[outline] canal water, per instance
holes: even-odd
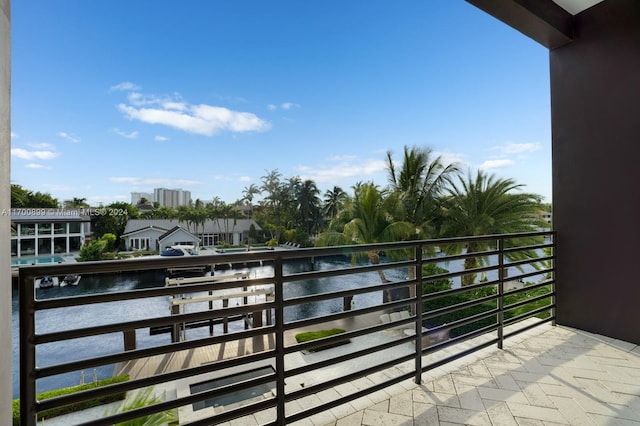
[[[97,325],[167,316],[170,308],[169,296],[136,300],[51,310],[39,312],[36,318],[36,330],[40,333],[93,326]],[[92,275],[82,276],[79,285],[36,290],[38,298],[53,298],[158,287],[165,286],[165,273],[161,270],[107,275]],[[40,345],[37,349],[36,358],[39,367],[92,357],[116,353],[122,351],[122,333],[115,333],[101,336]],[[380,278],[376,272],[306,280],[284,284],[284,299],[314,294],[358,288],[380,284]],[[92,370],[46,378],[38,381],[38,392],[76,385],[83,381],[88,382],[113,376],[115,365],[109,365]],[[285,321],[292,321],[343,311],[343,299],[333,299],[311,304],[303,304],[285,308]],[[19,343],[18,296],[15,288],[12,295],[13,361],[13,398],[19,397]],[[136,348],[146,348],[170,343],[170,333],[151,335],[149,328],[138,330],[136,336]],[[268,265],[245,268],[238,270],[215,271],[215,275],[232,274],[245,271],[252,278],[273,277],[273,267]],[[352,266],[347,259],[317,259],[312,269],[318,271],[345,268]],[[383,297],[382,292],[371,292],[354,296],[355,307],[366,307],[381,304]],[[311,270],[312,265],[306,261],[285,263],[284,268],[285,275]],[[190,340],[209,336],[209,326],[187,330],[185,337]],[[392,281],[407,279],[407,269],[394,269],[385,271],[387,278]],[[462,271],[462,261],[441,262],[438,265],[452,272]],[[189,304],[185,312],[193,312],[208,309],[208,302]],[[245,327],[243,321],[236,321],[229,324],[229,332],[240,331]],[[214,330],[215,336],[223,333],[222,325],[215,325]],[[235,301],[230,299],[229,306],[242,303],[239,299]],[[453,284],[454,289],[460,285],[458,277]],[[493,273],[486,277],[491,280],[498,278]]]
[[[140,300],[125,301],[89,306],[55,309],[39,312],[36,318],[36,330],[40,333],[119,322],[167,316],[170,308],[168,295]],[[53,298],[158,287],[164,286],[166,274],[160,270],[108,275],[87,275],[82,277],[78,286],[55,287],[36,290],[38,298]],[[96,337],[39,345],[36,353],[37,365],[41,367],[90,357],[116,353],[122,350],[122,333],[115,333]],[[377,273],[360,274],[307,280],[284,284],[284,298],[377,285],[381,282]],[[46,378],[38,381],[38,392],[80,384],[83,375],[85,382],[111,377],[115,366],[111,365],[87,371]],[[317,303],[297,305],[285,308],[285,320],[291,321],[343,311],[343,299],[333,299]],[[19,397],[19,341],[18,294],[15,288],[12,295],[13,360],[13,398]],[[145,348],[170,343],[170,333],[151,335],[149,329],[137,330],[136,341],[137,348]],[[215,271],[215,276],[240,272],[247,272],[251,278],[273,277],[273,267],[269,265],[245,268],[238,270]],[[354,296],[355,305],[362,308],[382,303],[382,292],[373,292]],[[351,264],[345,260],[316,260],[313,270],[327,270],[347,267]],[[311,270],[310,262],[292,262],[284,265],[285,275]],[[186,338],[190,340],[209,336],[209,327],[186,330]],[[390,270],[385,273],[390,280],[406,279],[406,270]],[[187,313],[207,309],[208,302],[187,305]],[[245,326],[241,320],[229,323],[229,332],[242,330]],[[223,333],[222,325],[216,325],[214,331],[215,336]],[[229,307],[242,302],[239,300],[229,299]]]

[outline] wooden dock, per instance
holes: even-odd
[[[115,375],[128,374],[132,380],[138,379],[198,366],[220,360],[234,358],[273,349],[275,348],[275,335],[271,333],[265,335],[191,349],[129,361],[117,365],[114,373]],[[320,325],[289,330],[285,334],[285,347],[296,345],[295,335],[301,332],[323,328],[339,328],[351,331],[379,324],[380,313],[373,313],[335,321],[331,321]]]

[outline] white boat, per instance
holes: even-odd
[[[59,285],[59,278],[54,276],[43,276],[45,277],[37,278],[35,281],[35,288],[40,288],[42,289],[54,287]]]
[[[60,284],[60,286],[65,286],[70,285],[77,286],[81,278],[81,276],[80,275],[70,274],[71,275],[66,275]]]

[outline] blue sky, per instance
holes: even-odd
[[[156,187],[190,189],[193,199],[235,201],[250,184],[260,185],[265,172],[276,169],[285,177],[298,176],[315,180],[322,192],[336,185],[348,190],[355,182],[372,180],[382,186],[387,184],[384,162],[386,150],[394,152],[398,160],[405,145],[425,146],[472,171],[480,168],[525,185],[525,191],[539,193],[551,202],[551,149],[548,53],[545,48],[461,0],[368,0],[278,1],[246,0],[220,1],[190,0],[185,2],[98,0],[31,0],[12,3],[12,182],[28,189],[47,192],[60,200],[84,197],[93,205],[130,200],[130,192],[151,192]]]

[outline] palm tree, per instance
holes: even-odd
[[[535,231],[540,225],[540,219],[538,215],[540,196],[535,194],[519,192],[523,185],[517,184],[513,179],[503,179],[478,171],[474,180],[469,172],[467,178],[459,177],[459,182],[451,187],[446,202],[445,220],[442,227],[443,235],[452,237],[459,236],[474,236]],[[465,247],[467,254],[486,250],[490,247],[491,241],[469,243]],[[485,257],[465,257],[464,269],[471,269],[476,268],[486,261]],[[462,276],[462,285],[468,285],[474,283],[477,274],[471,273]],[[533,257],[535,253],[519,252],[515,255],[519,258]],[[453,246],[448,250],[457,250]]]
[[[332,190],[326,190],[324,197],[324,211],[329,220],[331,220],[335,218],[340,210],[343,208],[347,195],[343,189],[338,186],[334,186]]]
[[[387,152],[387,166],[391,191],[395,193],[402,208],[403,215],[400,219],[410,222],[422,230],[423,234],[432,234],[430,224],[437,216],[439,199],[447,187],[451,184],[452,178],[460,173],[459,166],[455,163],[445,165],[441,156],[432,159],[432,152],[429,148],[405,147],[403,161],[399,168],[394,163],[391,152]]]
[[[303,225],[307,234],[311,234],[312,228],[319,209],[320,202],[319,195],[320,192],[313,180],[307,179],[297,187],[297,201],[299,214]]]
[[[388,204],[383,192],[379,190],[377,186],[372,183],[364,183],[355,187],[354,199],[351,205],[351,214],[352,218],[344,227],[342,232],[330,231],[320,234],[316,242],[316,246],[323,246],[357,244],[369,244],[402,240],[407,239],[415,231],[415,227],[410,223],[402,221],[394,221],[389,213],[392,207]],[[372,265],[379,264],[380,254],[378,250],[371,250],[365,253]],[[382,270],[378,271],[382,283],[389,283]]]
[[[242,195],[243,193],[243,199],[249,202],[250,210],[250,216],[254,215],[253,214],[253,204],[252,204],[254,196],[260,194],[261,192],[260,188],[259,188],[254,184],[250,184],[249,187],[245,187],[243,190]]]
[[[400,216],[398,219],[412,223],[416,229],[415,238],[424,238],[433,237],[435,233],[433,222],[439,217],[441,195],[451,183],[453,177],[459,173],[459,166],[455,163],[445,165],[441,156],[433,158],[431,149],[405,146],[402,164],[398,167],[392,157],[392,153],[388,150],[386,159],[390,187],[399,207]],[[409,279],[416,279],[416,269],[411,266],[408,270]],[[407,253],[407,258],[415,259],[415,253],[410,249]],[[410,287],[410,297],[414,296],[415,287]]]

